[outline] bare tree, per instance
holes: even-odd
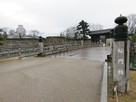
[[[37,30],[31,30],[31,33],[34,38],[35,38],[41,33]]]
[[[128,33],[130,34],[134,34],[136,31],[136,14],[131,14],[127,16],[128,20],[127,24],[128,28]]]
[[[15,35],[16,34],[15,30],[10,30],[9,33],[9,35]]]
[[[60,37],[64,37],[64,32],[61,32],[60,35]]]
[[[2,28],[3,32],[3,35],[6,39],[8,37],[10,29],[9,27],[4,27]]]
[[[4,30],[2,31],[8,33],[10,29],[11,28],[5,27],[1,28]]]
[[[102,30],[103,29],[103,25],[99,24],[90,24],[90,30],[93,31],[98,30]]]
[[[77,33],[76,27],[72,27],[68,28],[64,31],[60,33],[60,36],[63,36],[67,38],[73,39],[75,35],[76,31]]]

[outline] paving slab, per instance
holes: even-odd
[[[48,58],[42,57],[44,58],[32,57],[34,58],[29,58],[21,60],[6,62],[0,63],[0,102],[99,102],[100,100],[101,83],[103,63],[102,61],[96,61],[80,59],[60,58]]]
[[[50,55],[47,57],[54,58],[66,58],[79,59],[92,60],[101,61],[105,61],[105,59],[106,59],[108,54],[110,54],[110,47],[108,46],[104,47],[94,47],[82,49],[70,51],[62,53],[51,55]]]

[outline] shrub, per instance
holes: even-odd
[[[4,36],[0,34],[0,41],[3,40],[4,40]]]
[[[131,36],[131,40],[132,42],[136,42],[136,34],[135,34]]]

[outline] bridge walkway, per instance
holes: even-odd
[[[103,62],[106,57],[107,54],[109,54],[109,48],[105,47],[97,47],[95,48],[91,48],[84,50],[79,50],[68,53],[64,55],[64,52],[62,55],[64,56],[59,55],[54,55],[46,57],[36,57],[26,58],[21,60],[6,62],[0,63],[0,102],[99,102],[100,100],[101,80],[102,74],[102,70]]]

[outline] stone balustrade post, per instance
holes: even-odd
[[[43,52],[44,49],[42,37],[40,35],[39,40],[39,55],[38,53],[39,56],[42,55],[44,51]]]
[[[115,23],[119,24],[115,27],[114,32],[113,50],[113,69],[114,67],[113,72],[113,79],[116,84],[117,82],[117,91],[122,93],[127,92],[128,92],[129,88],[129,48],[128,33],[128,27],[125,25],[123,24],[127,22],[127,18],[124,16],[120,16],[115,19]]]

